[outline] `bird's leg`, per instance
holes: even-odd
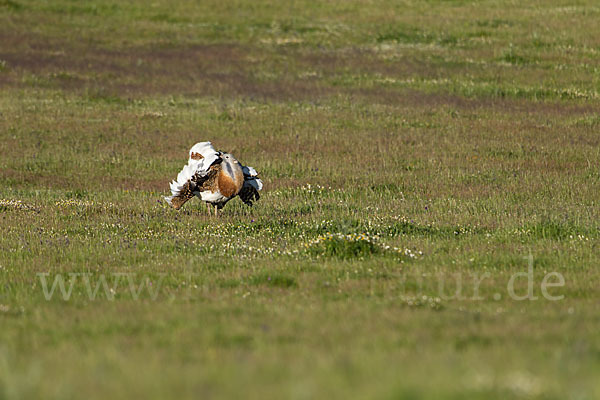
[[[215,217],[218,217],[218,207],[216,204],[214,207]]]
[[[206,204],[205,202],[208,211],[208,215],[210,216],[212,215],[211,204],[207,202]]]

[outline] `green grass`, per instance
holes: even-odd
[[[600,398],[600,344],[598,306],[600,222],[599,117],[600,8],[592,1],[507,2],[423,1],[155,2],[0,0],[0,399],[163,398],[592,399]],[[216,220],[195,200],[176,213],[161,201],[193,143],[207,139],[258,169],[266,185],[261,198],[251,209],[235,199]],[[508,284],[516,273],[515,294],[526,296],[530,277],[535,301],[510,298]],[[55,279],[63,279],[65,294],[58,285],[49,297]]]

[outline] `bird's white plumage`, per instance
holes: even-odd
[[[244,182],[244,186],[249,185],[253,187],[258,191],[262,190],[263,185],[262,181],[258,178],[258,174],[254,168],[247,166],[242,166],[242,170],[245,178]]]
[[[200,161],[206,166],[206,169],[216,161],[219,156],[219,154],[214,148],[211,143],[212,142],[206,141],[208,142],[200,142],[195,144],[190,150],[189,155],[188,164]],[[196,153],[202,155],[204,159],[198,160],[192,158],[192,155]]]
[[[211,203],[219,203],[227,201],[228,199],[219,192],[218,191],[214,192],[206,191],[202,191],[204,192],[196,192],[196,195],[200,194],[199,195],[202,201],[208,202]]]
[[[176,180],[173,180],[170,184],[172,195],[164,198],[170,205],[173,197],[178,196],[186,183],[197,173],[201,176],[205,175],[212,164],[218,159],[219,155],[210,142],[201,142],[196,144],[190,149],[188,162],[179,173]],[[192,154],[199,154],[203,157],[199,159],[197,157],[193,158]]]

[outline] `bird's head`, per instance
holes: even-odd
[[[224,161],[234,164],[239,164],[238,160],[232,155],[228,153],[223,153],[221,156]]]

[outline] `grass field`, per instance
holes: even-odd
[[[281,1],[86,1],[0,0],[0,399],[150,398],[431,399],[600,399],[600,166],[600,8],[595,1]],[[258,170],[265,184],[261,200],[251,209],[236,200],[229,203],[219,218],[208,216],[202,204],[193,200],[177,213],[162,201],[194,142],[209,140]]]

